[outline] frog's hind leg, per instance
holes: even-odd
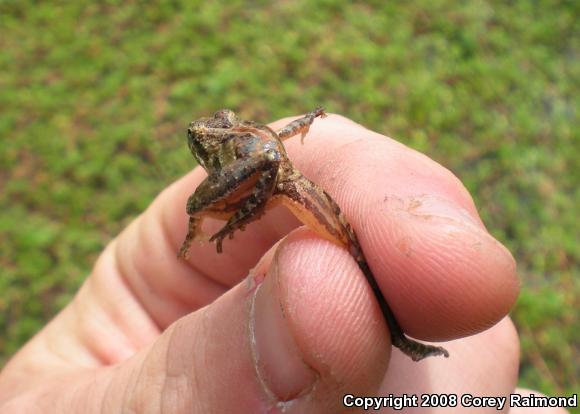
[[[243,230],[247,224],[257,220],[263,215],[267,203],[273,193],[276,182],[279,164],[279,161],[272,161],[267,164],[259,177],[254,189],[250,196],[245,199],[240,207],[228,221],[222,229],[212,236],[209,240],[216,242],[216,248],[218,253],[223,252],[222,243],[223,239],[228,236],[233,239],[233,233],[238,229]]]
[[[301,118],[294,120],[284,127],[277,132],[278,137],[283,141],[284,140],[300,133],[301,135],[301,142],[303,142],[304,138],[315,118],[318,117],[322,118],[326,116],[323,108],[319,106],[312,111]]]
[[[204,216],[216,216],[221,211],[227,213],[224,218],[230,218],[235,212],[223,210],[228,208],[227,203],[222,206],[227,197],[234,193],[250,180],[263,174],[265,170],[273,169],[272,164],[277,169],[279,161],[272,161],[269,157],[279,158],[279,153],[253,158],[245,158],[232,163],[224,167],[219,173],[208,176],[196,189],[187,202],[186,212],[190,216],[187,235],[178,253],[178,257],[186,258],[188,250],[194,240],[200,238],[201,223]]]
[[[325,191],[302,175],[296,176],[279,184],[279,190],[274,197],[279,198],[291,211],[301,221],[321,236],[346,248],[354,258],[374,293],[382,313],[387,323],[391,336],[392,344],[416,361],[420,360],[428,356],[442,355],[448,357],[448,353],[444,348],[421,343],[407,337],[404,333],[388,304],[368,264],[356,235],[337,204]]]
[[[199,237],[202,217],[196,216],[190,216],[188,224],[188,231],[185,239],[178,253],[178,257],[186,259],[188,256],[188,251],[191,246],[192,242]]]

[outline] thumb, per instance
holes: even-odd
[[[148,349],[122,364],[114,372],[106,397],[107,412],[125,411],[138,412],[153,407],[160,407],[159,412],[187,413],[266,412],[337,412],[346,409],[342,404],[343,394],[370,394],[376,391],[384,375],[389,355],[388,337],[372,295],[356,265],[346,251],[303,230],[297,230],[266,255],[248,278],[211,304],[177,321]]]

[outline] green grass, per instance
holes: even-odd
[[[192,119],[226,106],[248,118],[265,121],[303,112],[319,104],[419,149],[455,172],[468,186],[490,231],[510,248],[518,260],[523,291],[512,315],[520,331],[522,344],[521,384],[551,394],[568,394],[579,389],[579,334],[580,290],[579,273],[580,140],[577,132],[580,70],[579,58],[578,3],[571,1],[458,2],[448,1],[387,2],[379,1],[348,5],[340,1],[253,2],[251,7],[235,1],[222,8],[217,3],[141,2],[45,2],[0,0],[0,281],[0,364],[63,306],[83,280],[101,249],[172,180],[192,167],[183,138],[184,126]]]

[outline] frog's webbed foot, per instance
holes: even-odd
[[[424,344],[413,340],[401,334],[400,336],[391,334],[392,344],[408,356],[414,361],[419,361],[427,357],[434,356],[443,356],[447,358],[449,357],[448,351],[442,347]]]
[[[303,117],[295,120],[291,122],[287,125],[278,131],[277,134],[281,140],[284,140],[300,133],[301,135],[301,142],[303,143],[304,138],[308,131],[310,126],[313,122],[316,117],[322,118],[326,116],[324,110],[321,106],[317,106],[314,110],[307,114]]]

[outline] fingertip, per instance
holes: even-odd
[[[380,209],[389,219],[369,221],[363,241],[369,253],[368,261],[376,274],[390,276],[379,278],[379,282],[400,323],[411,335],[422,339],[447,340],[473,334],[488,328],[504,317],[513,305],[519,291],[519,283],[513,258],[507,250],[455,204],[441,198],[426,197],[399,200],[391,199]],[[376,246],[388,247],[379,254]]]

